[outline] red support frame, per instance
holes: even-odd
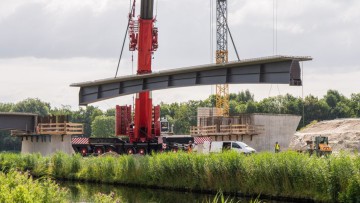
[[[116,119],[115,122],[116,122],[115,127],[115,135],[117,136],[124,135],[128,135],[128,131],[127,129],[129,125],[130,125],[132,121],[131,116],[131,106],[118,106],[117,104],[115,114]]]
[[[154,127],[154,135],[156,136],[160,136],[161,131],[160,116],[160,106],[158,105],[156,106],[154,106],[153,113],[153,117],[154,121],[153,119]]]

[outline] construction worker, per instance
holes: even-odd
[[[188,148],[188,153],[191,153],[192,152],[193,144],[192,146],[192,141],[189,141]]]
[[[275,153],[281,152],[280,151],[280,146],[277,141],[275,144]]]

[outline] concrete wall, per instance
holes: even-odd
[[[200,126],[204,126],[204,124],[201,124],[200,119],[200,118],[207,117],[212,117],[221,116],[221,109],[219,109],[215,107],[199,107],[197,110],[197,125]]]
[[[44,156],[52,154],[58,151],[61,151],[68,154],[73,154],[74,152],[71,145],[71,135],[64,135],[62,140],[62,135],[40,135],[38,136],[31,136],[23,137],[21,154],[22,152],[23,154],[30,153],[40,153]]]
[[[275,142],[279,142],[282,151],[287,149],[294,134],[295,133],[301,118],[301,116],[290,115],[272,114],[253,114],[252,117],[254,125],[264,125],[264,130],[261,134],[252,136],[252,141],[250,136],[245,136],[243,141],[258,151],[274,151]]]
[[[279,142],[282,151],[287,150],[300,121],[301,116],[290,115],[278,114],[251,114],[251,125],[259,125],[263,126],[263,130],[260,134],[256,135],[242,135],[222,136],[210,136],[213,141],[241,141],[247,144],[252,147],[258,151],[274,151],[275,142]]]

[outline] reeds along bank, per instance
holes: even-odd
[[[79,155],[70,156],[62,153],[58,153],[48,157],[43,157],[36,155],[0,154],[0,168],[5,171],[14,168],[24,171],[28,171],[35,176],[50,176],[57,179],[94,182],[139,185],[153,187],[207,191],[215,191],[234,192],[253,195],[260,194],[274,196],[311,199],[321,201],[337,202],[342,201],[350,202],[355,198],[360,196],[360,157],[344,154],[324,158],[319,158],[293,152],[285,152],[277,154],[269,153],[260,153],[248,156],[230,152],[206,155],[201,154],[173,153],[156,154],[149,156],[88,157],[84,158]]]

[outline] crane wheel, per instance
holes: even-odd
[[[141,155],[145,155],[146,154],[146,150],[144,148],[140,148],[138,151],[139,154]]]
[[[133,148],[128,148],[127,150],[127,154],[130,155],[136,154],[135,153],[135,149]]]
[[[82,156],[86,156],[88,152],[87,148],[83,147],[82,149],[81,147],[80,153],[81,151]]]
[[[111,153],[115,152],[115,149],[112,147],[107,147],[106,150],[107,153]]]
[[[102,148],[98,147],[95,149],[95,153],[99,155],[103,153],[103,152]]]

